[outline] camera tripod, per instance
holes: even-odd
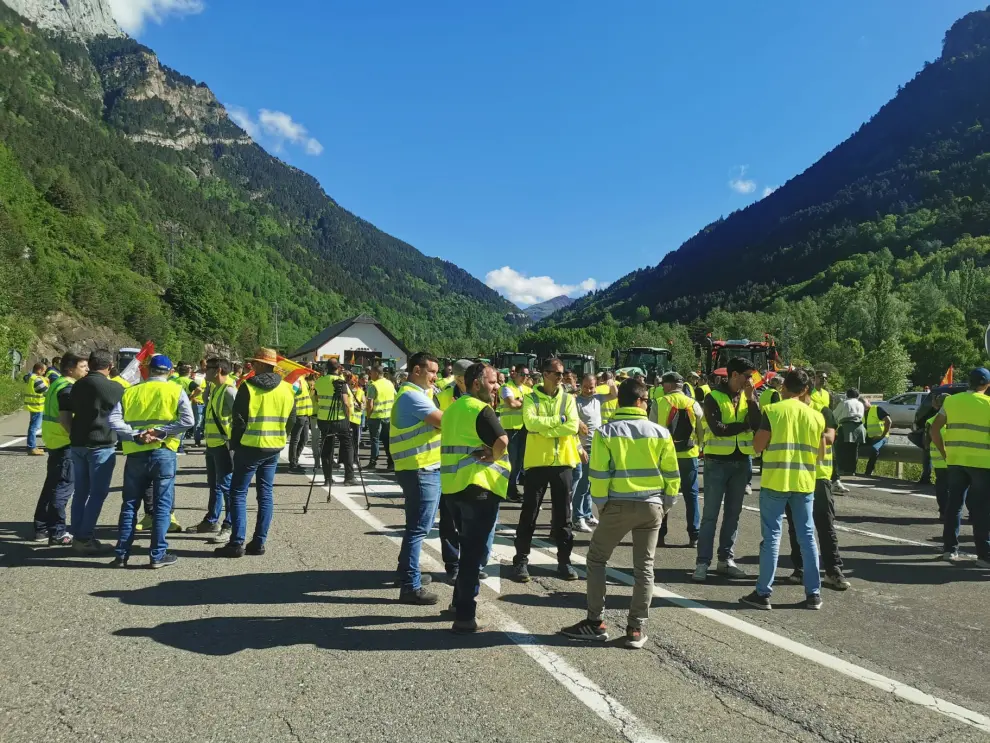
[[[334,418],[343,412],[346,416],[346,409],[343,404],[342,394],[343,380],[336,380],[334,384],[334,392],[329,411],[330,425],[326,431],[320,430],[320,443],[319,447],[322,471],[328,488],[327,503],[331,502],[333,481],[332,474],[332,452],[326,455],[326,442],[328,438],[351,435],[349,428],[350,421],[346,417],[338,421]],[[363,474],[363,469],[360,464],[358,451],[360,447],[361,437],[361,430],[359,426],[357,448],[353,453],[354,460],[360,481],[367,510],[370,510],[370,503]],[[309,506],[316,480],[316,463],[314,460],[314,468],[306,501],[303,510],[304,514],[308,513]],[[342,423],[346,426],[343,432],[333,430],[332,426],[337,423]]]

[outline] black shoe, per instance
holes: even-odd
[[[218,557],[239,558],[245,554],[245,548],[241,543],[229,542],[226,545],[219,547],[214,550],[214,555]]]
[[[264,555],[266,551],[265,544],[256,538],[253,538],[244,548],[244,553],[249,555],[258,556]]]
[[[290,464],[288,470],[290,473],[297,474],[305,474],[306,470],[301,466],[297,464]]]
[[[791,583],[799,585],[803,585],[804,576],[803,569],[795,569],[792,574],[788,576],[787,580]]]
[[[698,538],[697,536],[693,536],[689,538],[689,548],[694,549],[697,547],[698,542]]]
[[[421,587],[414,591],[400,591],[399,601],[404,604],[421,605],[435,605],[439,600],[439,596]]]
[[[513,565],[511,577],[515,582],[527,583],[531,581],[531,577],[528,570],[528,565],[525,563],[521,563]]]
[[[395,470],[394,463],[387,465],[385,471],[388,472],[394,472]]]
[[[573,639],[595,642],[605,642],[609,639],[604,621],[595,621],[585,619],[574,625],[562,628],[559,633]]]
[[[347,486],[355,486],[359,484],[359,481],[353,477],[343,479],[342,485]]]
[[[421,588],[432,584],[433,578],[431,574],[423,572],[421,572],[420,580]],[[403,579],[403,574],[397,571],[396,574],[395,585],[401,588]]]
[[[107,565],[108,567],[115,568],[128,568],[128,558],[115,557],[113,561]]]
[[[557,571],[557,577],[567,581],[577,581],[580,577],[576,570],[569,564],[565,565],[559,565]]]
[[[767,610],[771,610],[771,602],[769,596],[762,596],[756,590],[740,599],[740,602],[760,609]]]
[[[823,603],[820,594],[811,594],[806,597],[804,604],[805,608],[813,610],[817,610],[821,609]]]
[[[448,585],[453,586],[455,585],[459,574],[459,570],[455,570],[447,573],[446,581]]]
[[[485,571],[481,570],[478,575],[480,581],[486,580],[489,578],[489,574]]]
[[[523,497],[517,494],[510,494],[507,498],[508,502],[514,503],[518,504],[523,502]]]
[[[166,554],[161,559],[157,560],[151,560],[148,566],[152,569],[157,569],[169,567],[175,565],[178,561],[178,557],[172,554]]]

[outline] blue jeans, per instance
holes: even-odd
[[[231,514],[231,542],[241,544],[245,543],[247,514],[246,509],[247,493],[253,479],[257,473],[257,481],[255,485],[258,504],[258,514],[253,538],[261,544],[265,543],[273,515],[273,494],[274,480],[280,451],[241,446],[235,450],[233,458],[233,471],[230,488],[229,506]]]
[[[586,520],[592,516],[592,500],[590,492],[590,466],[579,462],[575,468],[573,473],[572,502],[573,520],[582,519]]]
[[[440,500],[440,470],[409,470],[396,472],[396,479],[404,495],[405,507],[405,529],[400,550],[398,568],[402,592],[416,591],[421,588],[420,557],[423,542],[433,528]]]
[[[41,430],[43,414],[43,412],[31,412],[30,414],[26,445],[29,450],[37,448],[37,437]]]
[[[157,562],[165,555],[168,545],[166,539],[174,498],[174,488],[177,462],[175,453],[164,447],[157,449],[134,453],[127,456],[124,471],[123,498],[118,525],[118,540],[115,551],[118,557],[125,558],[129,556],[134,537],[138,511],[147,487],[152,484],[154,492],[153,521],[150,552],[151,562]]]
[[[74,538],[83,541],[91,540],[104,503],[108,494],[115,465],[116,453],[113,446],[99,448],[71,447],[71,452],[75,481],[75,491],[71,506],[71,528]]]
[[[977,557],[986,560],[990,560],[990,469],[951,465],[947,467],[948,489],[948,500],[943,520],[943,548],[945,552],[955,551],[959,545],[959,535],[963,506],[967,504],[973,530],[974,542]]]
[[[868,457],[864,472],[864,476],[871,476],[874,470],[880,451],[888,442],[889,438],[881,438],[877,439],[869,439],[866,444],[868,452]]]
[[[526,434],[525,429],[521,429],[508,432],[510,437],[508,450],[510,462],[510,478],[508,495],[514,498],[518,498],[518,486],[522,481]]]
[[[204,435],[205,421],[205,404],[193,404],[194,419],[193,434],[196,446],[200,446]]]
[[[206,519],[209,523],[214,524],[218,522],[222,511],[224,515],[223,525],[229,527],[231,523],[230,498],[230,491],[233,468],[232,454],[226,445],[222,446],[208,447],[206,453],[206,469],[209,494],[208,513]]]
[[[713,557],[715,530],[724,500],[724,509],[721,529],[719,535],[718,560],[725,561],[734,558],[733,548],[738,534],[738,524],[747,485],[752,472],[751,457],[738,460],[720,460],[708,457],[705,461],[704,482],[705,497],[698,537],[697,563],[710,565]]]
[[[699,534],[701,515],[699,508],[699,486],[698,477],[699,465],[697,456],[688,458],[678,458],[678,464],[680,476],[680,492],[684,501],[686,510],[687,531],[689,538],[697,538]],[[669,512],[664,516],[659,535],[662,539],[668,532],[668,526]]]
[[[383,444],[385,451],[388,465],[392,467],[393,461],[389,445],[390,423],[389,419],[369,419],[368,423],[371,446],[369,466],[375,466],[379,456],[380,449]]]
[[[477,604],[476,599],[480,590],[479,573],[488,548],[488,536],[493,534],[501,499],[490,492],[475,496],[444,496],[460,538],[461,565],[453,592],[453,603],[457,620],[470,620],[475,618]]]
[[[820,594],[821,584],[819,569],[819,555],[814,534],[813,507],[814,493],[779,492],[763,486],[760,491],[760,509],[762,540],[760,548],[760,567],[756,590],[761,596],[770,596],[778,560],[782,529],[782,522],[785,509],[789,505],[792,516],[797,540],[801,550],[806,595]]]
[[[46,478],[37,503],[34,519],[36,532],[47,530],[49,538],[60,538],[67,532],[65,508],[74,491],[74,470],[69,446],[58,449],[48,449]]]

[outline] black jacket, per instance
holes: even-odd
[[[120,401],[125,389],[98,372],[91,371],[88,375],[71,385],[70,400],[73,415],[70,433],[71,446],[98,448],[115,446],[117,439],[116,435],[109,426],[108,415]]]
[[[747,419],[742,422],[723,423],[721,416],[721,411],[717,402],[714,397],[709,395],[705,399],[703,408],[707,426],[714,436],[721,437],[736,436],[747,431],[755,431],[759,429],[761,421],[761,412],[758,402],[748,401]],[[716,455],[705,452],[705,458],[715,460],[730,460],[745,459],[745,455],[737,448],[731,455]],[[723,383],[714,389],[728,396],[737,405],[741,393],[732,394],[727,383]]]

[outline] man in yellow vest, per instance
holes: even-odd
[[[394,463],[389,442],[390,414],[396,395],[395,386],[384,375],[383,367],[379,364],[372,366],[369,372],[369,382],[366,392],[366,409],[371,447],[369,463],[369,468],[374,469],[377,465],[380,448],[383,443],[387,461],[386,471],[394,471]]]
[[[722,515],[722,524],[719,536],[717,573],[733,579],[746,578],[747,574],[734,563],[734,548],[743,501],[752,472],[753,434],[760,424],[761,417],[754,386],[755,365],[743,358],[735,357],[726,364],[727,378],[708,394],[703,405],[706,427],[704,484],[705,496],[699,533],[696,566],[692,579],[696,582],[705,582],[713,556],[715,533],[720,511]]]
[[[273,515],[273,493],[275,473],[281,452],[287,442],[287,424],[294,408],[295,398],[291,386],[274,370],[278,360],[276,350],[269,348],[259,348],[251,359],[254,375],[243,383],[238,390],[233,406],[230,443],[234,450],[233,470],[230,489],[231,537],[227,544],[214,550],[218,557],[238,558],[245,554],[259,556],[265,554],[267,537]],[[258,512],[252,540],[245,545],[247,521],[247,494],[255,475]]]
[[[759,400],[761,411],[765,411],[770,405],[780,402],[782,398],[780,392],[783,385],[783,375],[777,373],[766,383],[760,393]]]
[[[454,593],[451,607],[455,617],[451,630],[458,633],[476,632],[484,627],[484,623],[478,621],[476,599],[480,589],[481,569],[487,561],[491,538],[497,522],[500,504],[507,494],[511,467],[507,456],[508,438],[492,406],[497,402],[499,389],[496,372],[490,365],[479,362],[471,365],[464,373],[465,392],[443,414],[443,426],[441,434],[441,485],[442,499],[450,510],[454,527],[459,536],[460,552],[460,565],[454,585]]]
[[[525,478],[524,485],[524,499],[515,542],[516,553],[513,562],[513,580],[528,583],[531,579],[528,569],[532,538],[544,496],[549,486],[552,501],[551,538],[556,542],[558,567],[557,576],[565,580],[577,580],[579,576],[570,563],[573,540],[572,511],[573,471],[580,461],[578,437],[580,422],[574,397],[563,389],[564,366],[559,359],[551,358],[545,361],[542,368],[542,383],[523,399],[523,423],[527,430],[526,450],[524,457]]]
[[[55,376],[44,396],[42,434],[48,455],[46,477],[36,507],[34,517],[35,541],[47,541],[51,545],[68,546],[72,544],[72,535],[66,531],[66,506],[74,492],[74,472],[71,454],[71,441],[70,436],[72,419],[70,395],[72,384],[88,374],[88,360],[72,353],[66,353],[60,359],[60,372]]]
[[[434,389],[439,366],[437,358],[425,351],[410,356],[407,363],[408,379],[400,388],[390,411],[390,449],[395,465],[396,479],[402,490],[405,501],[405,528],[400,551],[398,568],[400,589],[399,600],[403,603],[422,605],[436,604],[439,596],[423,587],[430,582],[420,571],[420,557],[423,543],[433,526],[440,502],[441,428],[442,413],[435,402]]]
[[[207,541],[212,544],[225,544],[230,539],[231,527],[230,488],[233,470],[233,453],[230,446],[234,402],[236,398],[237,390],[230,375],[232,366],[229,360],[215,357],[207,360],[204,381],[210,390],[204,414],[204,436],[206,447],[206,469],[209,498],[206,517],[196,526],[186,529],[187,533],[211,534]],[[220,521],[221,512],[224,517],[222,525]]]
[[[811,381],[806,371],[795,369],[786,373],[782,395],[783,399],[763,413],[760,427],[753,439],[754,452],[763,454],[763,468],[760,492],[761,542],[759,575],[755,590],[741,599],[742,603],[766,610],[771,608],[770,598],[777,565],[784,512],[789,505],[804,567],[803,578],[806,596],[804,607],[819,610],[822,604],[818,549],[814,537],[813,504],[816,485],[817,463],[825,457],[825,419],[808,404]]]
[[[321,464],[326,484],[330,482],[335,447],[339,447],[338,462],[343,466],[345,473],[343,484],[349,486],[357,483],[354,473],[354,457],[350,427],[350,420],[353,413],[353,397],[343,376],[341,367],[336,360],[331,359],[327,364],[327,373],[315,381],[314,386],[316,397],[316,410],[320,431]]]
[[[310,386],[306,376],[302,376],[292,386],[295,399],[295,413],[291,428],[288,453],[289,459],[289,471],[299,474],[306,472],[299,464],[299,459],[309,439],[310,418],[314,413],[313,399],[310,392]]]
[[[41,432],[44,406],[45,394],[49,386],[48,382],[43,375],[45,370],[45,365],[41,363],[34,363],[32,372],[24,377],[24,398],[25,408],[29,415],[29,423],[26,443],[28,454],[36,456],[43,456],[44,452],[37,446],[37,436]]]
[[[973,532],[977,566],[983,569],[990,569],[990,396],[986,395],[990,387],[990,371],[981,367],[969,372],[969,390],[947,397],[930,428],[931,441],[947,463],[949,495],[943,522],[943,559],[952,562],[960,561],[959,534],[963,504],[968,506]]]
[[[656,411],[656,422],[670,433],[675,449],[679,473],[680,493],[685,503],[687,530],[690,549],[697,546],[701,518],[699,507],[699,485],[698,481],[700,428],[699,423],[703,417],[702,407],[683,388],[681,375],[672,371],[662,375],[661,383],[665,393],[658,403]],[[659,533],[657,546],[664,546],[668,528],[668,519],[665,514]]]
[[[608,422],[611,418],[618,406],[617,395],[615,394],[616,388],[611,371],[602,372],[601,381],[595,388],[595,394],[599,395],[608,396],[607,400],[601,404],[601,417],[602,423]],[[585,383],[582,378],[582,385]]]
[[[361,429],[364,418],[366,378],[362,384],[362,378],[353,373],[350,378],[349,385],[352,396],[352,405],[350,419],[351,439],[353,455],[353,463],[356,468],[360,465],[358,461]]]
[[[600,521],[591,539],[587,560],[587,618],[560,631],[573,639],[603,642],[609,638],[603,618],[606,598],[606,564],[615,549],[631,531],[633,544],[633,566],[635,579],[628,617],[625,643],[628,648],[642,648],[647,640],[645,629],[654,587],[653,567],[658,534],[665,515],[673,505],[680,489],[678,465],[674,443],[668,430],[647,419],[648,387],[637,379],[624,380],[618,389],[619,405],[611,422],[602,425],[594,435],[590,461],[592,495],[600,505]]]
[[[500,388],[498,410],[501,424],[509,437],[509,455],[511,466],[511,474],[507,499],[512,502],[521,502],[518,492],[518,485],[522,478],[526,436],[522,415],[523,398],[532,390],[526,383],[531,371],[524,365],[518,365],[511,370],[509,381]]]
[[[125,390],[121,401],[109,415],[109,424],[123,442],[122,450],[126,458],[122,500],[115,557],[111,567],[126,568],[135,534],[138,508],[149,485],[154,488],[153,523],[151,538],[149,567],[155,569],[168,567],[177,563],[177,556],[167,553],[166,535],[170,525],[177,465],[176,455],[181,435],[195,424],[192,407],[183,387],[168,382],[173,362],[165,355],[154,355],[150,361],[146,380]]]
[[[455,586],[459,569],[460,551],[460,541],[453,514],[446,499],[441,495],[439,507],[439,517],[438,534],[441,546],[441,554],[447,576],[447,583]],[[468,394],[468,390],[465,375],[475,362],[468,359],[459,359],[451,367],[452,383],[440,390],[436,397],[437,405],[442,413],[450,408],[455,401]],[[491,536],[494,538],[494,529]]]
[[[868,477],[872,475],[881,449],[888,443],[892,421],[887,411],[879,404],[873,404],[867,400],[863,400],[866,407],[866,414],[864,421],[866,428],[866,446],[869,450],[868,458],[865,466],[864,475]]]
[[[177,376],[170,377],[171,381],[180,385],[188,397],[193,408],[195,423],[191,430],[194,437],[200,419],[202,415],[202,390],[200,386],[192,377],[192,366],[186,362],[180,362],[177,371]],[[178,457],[186,454],[184,444],[188,431],[181,436],[179,448],[177,452]],[[202,441],[196,441],[196,446],[200,445]]]
[[[947,396],[944,392],[933,396],[931,416],[925,422],[923,446],[928,452],[935,479],[935,494],[940,521],[944,520],[945,511],[948,504],[948,473],[946,461],[934,444],[931,438],[930,429]]]

